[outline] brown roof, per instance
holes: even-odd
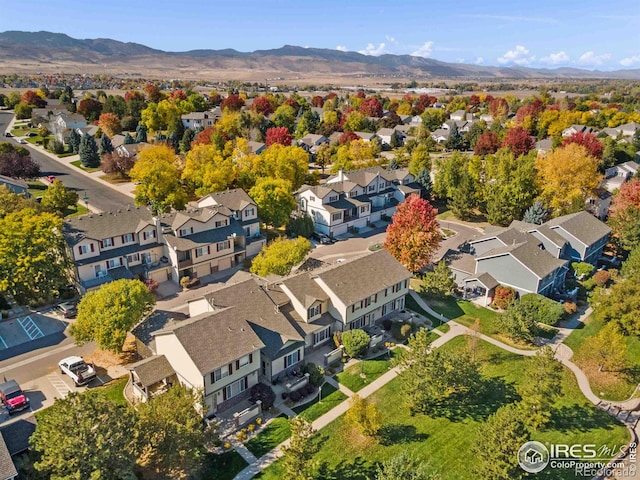
[[[401,281],[411,279],[411,273],[390,254],[384,248],[372,253],[317,274],[318,276],[345,305],[353,304]]]
[[[310,307],[316,300],[325,301],[329,299],[328,294],[318,285],[316,281],[312,278],[313,274],[309,273],[304,273],[287,279],[282,283],[305,308]]]
[[[207,197],[213,199],[216,204],[224,206],[233,211],[237,211],[242,209],[251,204],[255,205],[255,203],[244,190],[238,188],[234,189],[211,193],[198,200],[198,204]]]
[[[141,230],[141,225],[153,226],[153,217],[151,211],[145,207],[123,207],[123,209],[112,212],[93,213],[77,217],[72,217],[65,220],[63,230],[65,237],[70,245],[74,245],[86,238],[99,240],[129,233],[134,233]]]
[[[10,454],[6,444],[2,435],[0,435],[0,480],[12,479],[17,476],[17,471]]]
[[[126,367],[127,369],[135,372],[140,382],[144,387],[148,387],[169,377],[176,373],[164,355],[158,355],[149,357]]]

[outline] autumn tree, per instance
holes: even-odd
[[[286,180],[290,183],[293,190],[298,189],[304,182],[309,169],[309,155],[305,150],[300,147],[294,146],[284,146],[276,143],[268,148],[255,158],[253,167],[256,178],[267,177],[274,179]]]
[[[135,477],[134,472],[138,447],[132,428],[136,423],[134,410],[117,405],[106,396],[93,390],[82,393],[73,392],[64,398],[58,400],[47,410],[46,415],[39,415],[35,431],[30,439],[30,443],[38,458],[35,464],[36,470],[53,478],[118,480]]]
[[[135,158],[131,157],[121,157],[115,152],[103,154],[101,161],[101,168],[104,173],[109,174],[115,174],[123,178],[128,177],[129,172],[135,163]]]
[[[182,175],[182,179],[186,181],[189,187],[199,196],[203,196],[209,193],[224,190],[230,186],[234,179],[235,174],[234,169],[234,163],[231,157],[227,156],[212,145],[202,145],[196,145],[187,153],[185,165]]]
[[[68,283],[67,276],[69,265],[65,252],[65,242],[62,236],[62,220],[58,215],[47,212],[38,213],[29,208],[10,213],[0,220],[0,279],[0,290],[12,293],[19,302],[42,301],[54,298],[61,288]]]
[[[629,278],[616,282],[608,289],[596,288],[590,298],[590,303],[594,310],[594,314],[597,319],[606,322],[613,322],[618,324],[623,333],[630,335],[640,335],[640,317],[637,313],[640,309],[640,283],[633,278]]]
[[[500,143],[498,138],[495,133],[490,131],[486,131],[480,135],[475,145],[474,150],[474,154],[478,155],[483,156],[490,154],[494,154],[500,147]]]
[[[432,271],[425,273],[421,283],[420,292],[432,297],[448,297],[456,290],[457,286],[454,275],[444,260],[437,263]]]
[[[305,109],[302,114],[298,120],[296,127],[296,138],[301,138],[308,134],[314,134],[318,131],[320,124],[320,118],[318,114],[314,111],[309,109]]]
[[[626,279],[631,279],[640,280],[640,247],[637,247],[632,250],[627,258],[623,263],[620,272],[622,276]],[[2,203],[0,200],[0,206]]]
[[[610,322],[603,327],[597,334],[587,338],[579,350],[579,354],[582,358],[596,360],[599,372],[607,371],[612,372],[619,371],[627,365],[627,342],[618,325],[616,322]]]
[[[597,158],[598,160],[602,159],[604,146],[595,135],[590,133],[577,132],[567,137],[565,137],[562,142],[562,146],[565,147],[570,144],[574,143],[583,146],[590,157]]]
[[[231,94],[222,100],[221,105],[222,110],[236,111],[240,111],[245,104],[244,99],[240,95],[236,94]]]
[[[263,95],[254,99],[251,105],[251,109],[263,115],[268,116],[274,111],[273,106],[269,98]]]
[[[436,252],[442,238],[436,216],[438,211],[432,207],[428,200],[423,199],[416,195],[409,195],[402,204],[398,205],[397,209],[392,218],[392,223],[388,226],[385,247],[396,259],[412,272],[417,272],[426,266]]]
[[[17,150],[13,150],[5,153],[0,153],[0,175],[2,175],[13,178],[29,179],[39,177],[41,172],[40,165],[31,158],[30,155],[24,156],[19,154]]]
[[[286,224],[296,205],[295,200],[291,192],[291,183],[287,180],[271,178],[260,178],[249,192],[249,194],[256,203],[260,212],[261,219],[267,224],[277,228]]]
[[[494,123],[501,123],[505,119],[509,112],[509,106],[507,102],[504,98],[495,98],[490,101],[488,109],[490,114],[493,117]]]
[[[383,107],[379,99],[375,97],[369,97],[362,101],[359,107],[358,111],[366,117],[382,117],[383,113]]]
[[[100,166],[100,156],[98,152],[98,147],[96,142],[93,136],[87,134],[83,134],[81,138],[78,151],[81,163],[86,168],[94,168]]]
[[[38,108],[42,108],[46,107],[47,103],[45,99],[36,92],[32,90],[26,90],[20,97],[20,102],[21,102],[27,105],[32,105]]]
[[[268,147],[274,144],[279,144],[285,146],[290,146],[292,142],[292,137],[289,131],[286,127],[275,127],[267,129],[266,134],[265,143],[267,147]]]
[[[85,98],[78,103],[77,109],[77,113],[83,115],[88,122],[93,122],[99,119],[102,109],[102,103],[94,99],[90,98]]]
[[[311,249],[311,244],[306,238],[302,237],[295,239],[285,239],[280,237],[262,249],[258,255],[253,259],[251,267],[251,272],[264,277],[272,274],[284,276],[289,274],[292,267],[302,262]]]
[[[37,213],[41,210],[41,204],[39,203],[32,197],[27,198],[22,194],[15,193],[5,185],[0,185],[0,219],[4,218],[7,215],[27,208],[31,209]]]
[[[299,416],[297,416],[290,420],[291,434],[290,440],[288,445],[281,448],[284,454],[281,461],[285,476],[284,478],[300,480],[312,480],[316,465],[313,459],[314,455],[319,451],[319,444],[315,442],[313,436],[315,432],[309,422]]]
[[[65,185],[60,180],[54,180],[45,191],[42,197],[41,205],[46,209],[62,216],[67,209],[77,204],[78,200],[78,194],[76,191],[67,189]]]
[[[90,291],[83,297],[78,305],[78,317],[70,329],[77,345],[92,341],[95,341],[100,348],[116,352],[121,352],[128,331],[141,320],[143,316],[155,302],[155,298],[141,281],[135,280],[122,279],[104,284],[97,290]]]
[[[361,434],[368,437],[373,437],[378,434],[382,426],[382,417],[375,403],[371,402],[366,398],[362,398],[356,394],[350,399],[350,406],[345,415],[345,422],[360,431]]]
[[[524,128],[519,125],[508,130],[505,136],[501,146],[510,150],[515,157],[526,154],[534,148],[535,144],[534,138],[530,136],[529,132]]]
[[[331,164],[332,152],[332,147],[325,143],[319,146],[316,153],[315,160],[315,164],[321,168],[323,175],[327,165]]]
[[[584,148],[580,145],[573,143],[561,149],[557,149],[535,160],[538,173],[538,183],[543,201],[552,208],[556,216],[583,210],[587,196],[591,194],[600,184],[602,177],[598,172],[598,160],[589,156]]]
[[[616,240],[625,250],[632,250],[640,245],[640,179],[635,178],[630,181],[622,184],[618,192],[614,196],[609,212],[609,222]]]
[[[121,124],[120,120],[116,114],[110,113],[104,113],[100,115],[98,122],[100,129],[110,137],[117,134],[121,133]]]
[[[297,114],[295,109],[289,105],[283,104],[277,108],[271,118],[272,123],[277,127],[284,127],[289,131],[293,131],[294,126]]]

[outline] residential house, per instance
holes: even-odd
[[[461,121],[466,120],[467,112],[464,110],[458,110],[452,113],[451,112],[450,119],[453,121]]]
[[[302,147],[308,152],[313,155],[317,154],[317,149],[323,144],[329,144],[329,139],[323,135],[313,134],[308,134],[297,141],[298,146]]]
[[[594,195],[590,196],[586,199],[586,210],[600,220],[604,221],[608,216],[609,209],[611,204],[613,195],[610,191],[605,188],[600,187],[596,191]]]
[[[339,131],[335,131],[337,132],[333,132],[329,137],[328,136],[330,145],[333,145],[339,143],[340,139],[344,133],[345,132]]]
[[[250,149],[253,154],[258,155],[263,152],[266,148],[266,146],[264,143],[255,141],[248,141],[247,143]]]
[[[352,132],[356,135],[362,140],[366,142],[369,142],[373,140],[377,137],[376,133],[364,132]]]
[[[590,263],[595,265],[602,254],[604,248],[608,242],[611,230],[607,225],[586,211],[576,213],[551,219],[545,225],[558,234],[567,240],[569,246],[566,257],[572,261],[578,261]]]
[[[408,291],[411,274],[384,249],[349,262],[268,282],[264,279],[245,274],[209,291],[201,297],[188,302],[190,319],[165,322],[150,334],[149,349],[143,348],[143,354],[151,353],[151,357],[131,367],[132,375],[141,384],[158,384],[173,375],[182,384],[202,390],[208,413],[221,412],[248,397],[250,387],[261,381],[270,383],[279,381],[285,373],[300,369],[308,353],[331,342],[333,332],[368,327],[381,318],[395,315],[404,308],[404,298]],[[143,322],[134,329],[134,335],[143,337],[142,332],[148,331]]]
[[[636,161],[628,161],[621,164],[616,165],[605,170],[605,179],[603,182],[603,187],[612,192],[620,188],[621,185],[636,175],[640,166]]]
[[[155,396],[165,392],[178,381],[175,371],[164,355],[155,355],[143,359],[125,367],[130,373],[130,378],[131,392],[134,399],[139,402],[146,402]]]
[[[551,137],[549,137],[542,140],[537,141],[534,148],[535,148],[538,154],[545,154],[552,151],[553,149],[553,141]]]
[[[442,124],[442,128],[446,130],[451,130],[454,123],[459,131],[457,132],[463,133],[467,132],[471,126],[473,122],[465,120],[448,120]]]
[[[135,158],[142,149],[146,148],[149,144],[145,142],[136,143],[128,144],[121,143],[120,145],[114,145],[115,151],[119,157],[124,158]]]
[[[568,137],[576,133],[593,134],[595,135],[599,132],[594,128],[589,126],[581,125],[576,124],[564,129],[562,133],[562,137]]]
[[[49,99],[47,106],[43,108],[36,108],[32,109],[31,117],[31,121],[32,125],[37,126],[45,125],[50,122],[50,117],[59,114],[68,113],[68,109],[63,105],[51,105],[50,101]]]
[[[395,128],[380,128],[375,134],[381,139],[382,145],[393,148],[402,145],[406,135],[402,131]]]
[[[450,129],[440,128],[435,130],[430,134],[433,139],[438,143],[443,143],[447,141],[449,137],[450,133]]]
[[[37,422],[34,414],[29,416],[21,418],[6,425],[0,429],[0,480],[13,480],[18,478],[17,469],[17,456],[22,454],[28,450],[30,445],[29,440],[35,431]]]
[[[181,116],[182,124],[185,129],[189,128],[194,130],[199,129],[204,129],[213,126],[218,121],[221,116],[221,113],[218,107],[218,111],[192,112]]]
[[[76,133],[81,137],[85,135],[94,136],[94,138],[99,129],[100,128],[96,125],[87,125],[87,126],[75,128]]]
[[[633,137],[638,130],[640,130],[640,124],[639,124],[635,122],[631,122],[618,126],[617,128],[619,131],[621,136],[626,137]]]
[[[229,209],[234,218],[241,224],[245,232],[246,242],[246,256],[251,257],[256,256],[266,243],[266,238],[261,233],[257,205],[243,189],[232,189],[219,192],[211,193],[203,197],[196,202],[198,207],[223,206]]]
[[[10,454],[4,439],[3,435],[0,435],[0,480],[16,480],[18,477],[18,473],[15,465]]]
[[[347,233],[349,229],[356,229],[364,227],[371,223],[381,220],[383,216],[391,216],[395,211],[396,206],[412,193],[421,194],[420,186],[414,182],[414,177],[405,169],[388,171],[378,167],[369,168],[339,173],[329,178],[326,183],[315,186],[303,185],[295,194],[301,210],[311,216],[316,231],[332,236],[337,236]]]
[[[29,185],[25,181],[18,179],[0,175],[0,185],[3,185],[9,190],[16,194],[22,194],[29,198],[30,195],[28,191]]]
[[[51,120],[51,123],[54,123],[62,129],[64,130],[69,129],[73,129],[82,128],[87,126],[87,121],[82,115],[74,113],[62,112],[54,115]]]

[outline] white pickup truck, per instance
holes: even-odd
[[[66,374],[73,379],[75,386],[85,385],[92,381],[96,376],[96,372],[94,366],[86,363],[80,356],[72,356],[64,359],[59,362],[61,373]]]

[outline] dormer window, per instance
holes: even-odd
[[[338,196],[329,196],[329,202],[334,202],[338,200]]]
[[[106,238],[101,241],[101,248],[105,248],[112,247],[113,245],[113,239],[111,238]]]
[[[193,233],[193,227],[191,227],[189,228],[180,229],[179,232],[179,236],[182,237],[186,236],[192,233]]]
[[[310,319],[321,314],[321,304],[316,304],[318,305],[313,306],[308,309],[308,318]]]
[[[122,235],[122,242],[123,244],[132,243],[134,240],[134,238],[133,234],[130,233]]]

